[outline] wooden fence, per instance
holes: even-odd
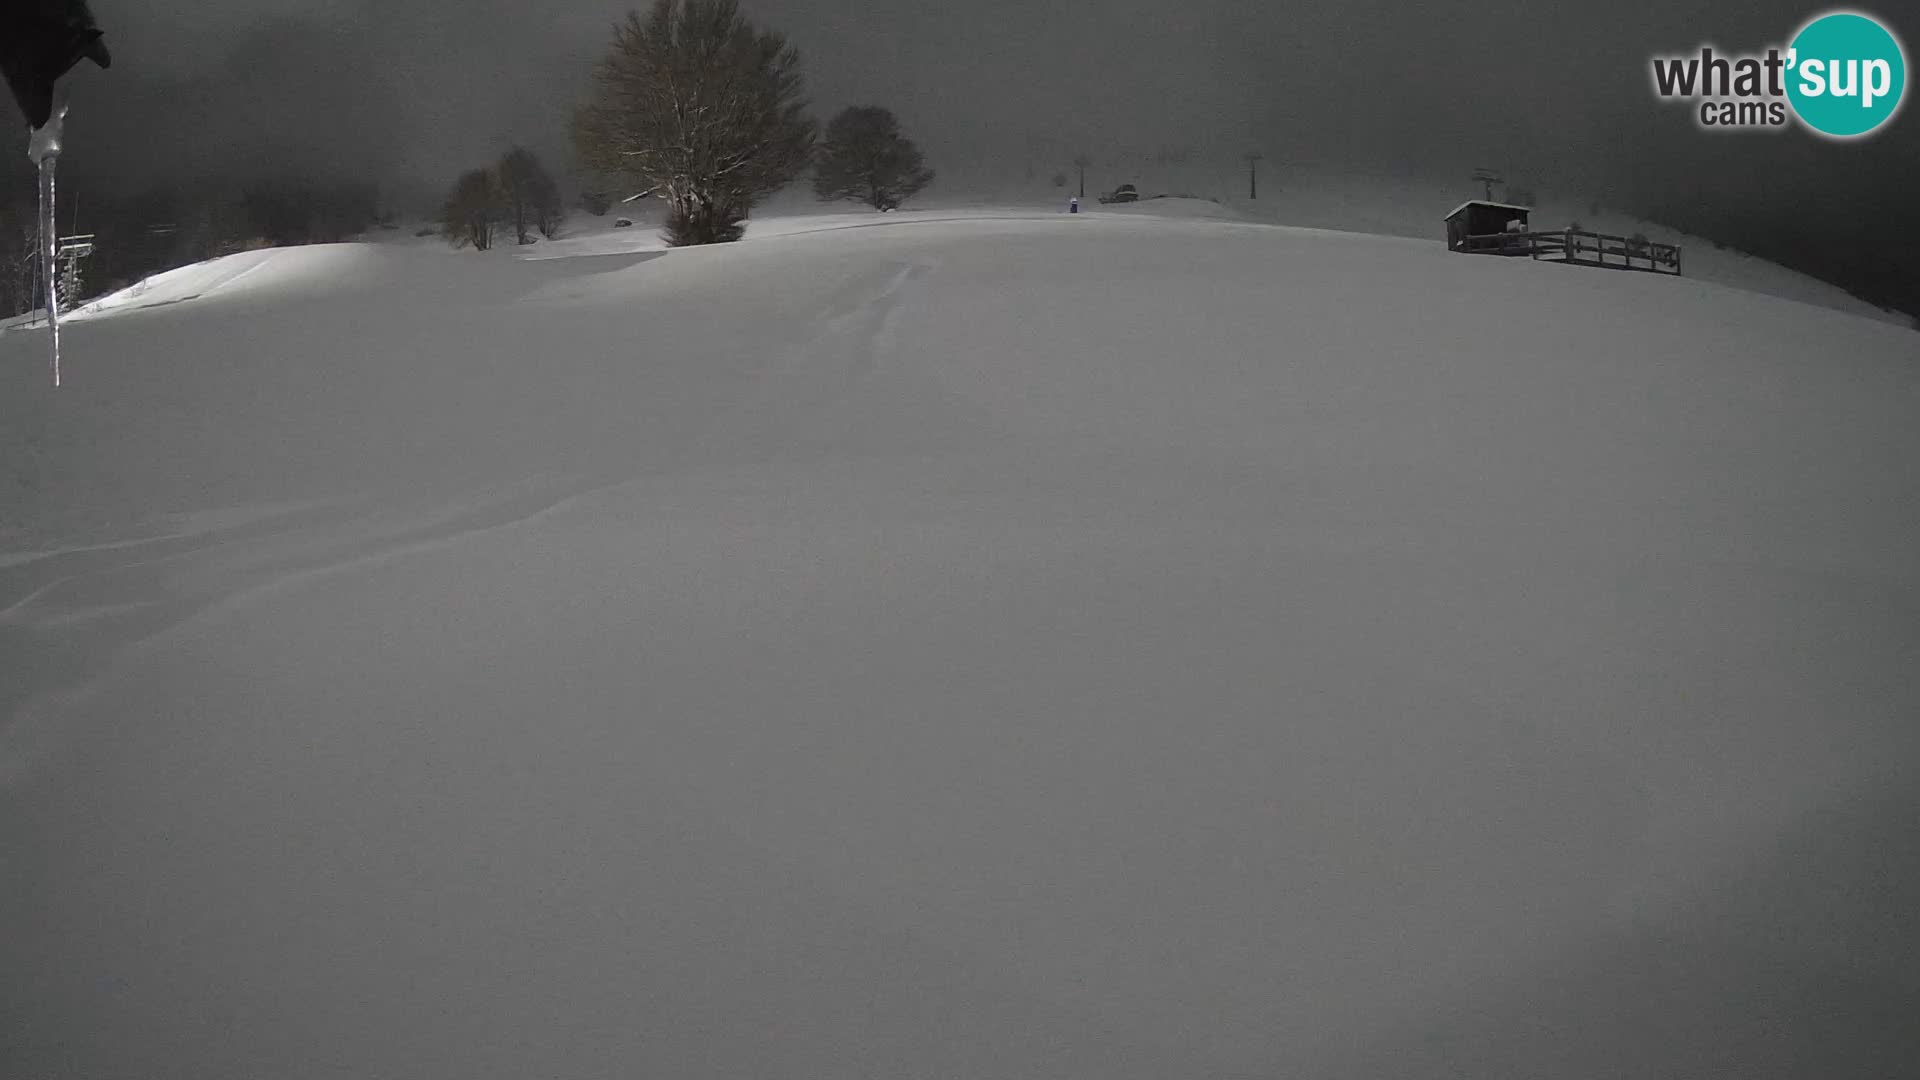
[[[1681,250],[1679,246],[1573,229],[1557,231],[1535,232],[1530,231],[1472,235],[1465,237],[1457,251],[1554,261],[1586,266],[1680,275],[1682,271]]]

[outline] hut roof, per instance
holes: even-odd
[[[1469,207],[1476,206],[1482,206],[1496,209],[1528,213],[1532,212],[1532,207],[1482,200],[1468,200],[1447,214],[1443,220],[1450,220]]]

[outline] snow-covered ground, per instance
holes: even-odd
[[[483,257],[403,244],[287,250],[182,272],[71,324],[65,390],[44,388],[37,333],[0,336],[5,520],[17,548],[0,569],[0,1075],[24,1077],[1415,1077],[1898,1076],[1920,1060],[1920,682],[1920,334],[1718,283],[1448,255],[1439,243],[1134,211],[1070,216],[1015,210],[858,216],[759,230],[744,244],[666,254],[587,238],[566,258]]]
[[[1158,215],[1192,212],[1204,204],[1213,212],[1252,221],[1439,241],[1445,234],[1440,217],[1479,190],[1459,178],[1349,175],[1310,164],[1267,161],[1260,167],[1258,199],[1250,199],[1245,167],[1220,167],[1196,161],[1168,164],[1137,155],[1100,160],[1088,172],[1088,199],[1121,183],[1134,183],[1143,196],[1189,194],[1179,210],[1143,203],[1137,210]],[[1552,231],[1574,224],[1620,237],[1643,233],[1655,241],[1682,245],[1686,276],[1779,297],[1817,304],[1906,326],[1913,325],[1913,313],[1885,311],[1833,285],[1657,222],[1640,219],[1579,192],[1541,189],[1534,200],[1533,228]],[[969,176],[963,163],[960,175],[945,176],[915,204],[945,208],[1017,205],[1059,207],[1071,191],[1051,187],[1046,176],[1027,181],[1005,179],[1003,172],[979,168]],[[803,193],[792,193],[782,211],[800,210]],[[1496,187],[1495,196],[1504,198],[1508,190]]]

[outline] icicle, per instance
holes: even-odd
[[[47,123],[32,131],[28,155],[37,164],[39,175],[39,230],[38,241],[43,281],[45,285],[53,386],[61,386],[58,278],[57,274],[58,236],[55,200],[55,171],[60,150],[67,104],[61,101],[54,110]]]
[[[52,379],[54,388],[61,386],[61,367],[58,282],[56,273],[58,240],[55,224],[55,168],[58,156],[48,156],[39,161],[39,190],[40,212],[39,241],[43,280],[46,286],[46,306],[49,331]]]

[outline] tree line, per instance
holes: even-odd
[[[82,221],[61,221],[62,232],[83,231],[96,235],[95,253],[82,263],[83,294],[63,299],[64,304],[124,287],[162,270],[255,248],[338,242],[355,239],[391,216],[380,209],[380,193],[373,184],[355,180],[307,176],[268,176],[240,181],[207,177],[157,183],[127,193],[96,186],[86,187]],[[0,318],[34,309],[45,301],[37,279],[37,213],[31,185],[0,184]]]
[[[484,251],[493,247],[495,229],[509,225],[515,242],[524,245],[534,242],[533,231],[550,240],[557,237],[564,219],[564,205],[557,182],[532,152],[516,145],[492,167],[467,171],[455,182],[443,205],[440,218],[442,233],[455,248],[469,246]]]
[[[881,106],[850,106],[832,119],[823,136],[807,111],[798,53],[781,34],[756,28],[740,12],[736,0],[657,0],[647,14],[631,13],[614,30],[611,50],[595,69],[592,95],[574,114],[571,135],[579,163],[606,185],[631,192],[626,201],[656,197],[666,204],[665,237],[674,247],[737,241],[753,205],[814,168],[814,192],[823,200],[850,199],[889,212],[925,188],[935,177],[892,113]],[[493,169],[466,172],[450,188],[440,215],[443,235],[456,247],[490,248],[495,228],[511,220],[518,242],[529,243],[528,223],[550,238],[561,218],[559,192],[532,154],[516,148]],[[598,187],[582,197],[589,211],[604,214],[612,199]]]
[[[609,50],[595,68],[589,96],[573,113],[571,128],[580,206],[604,215],[616,200],[660,199],[665,205],[665,237],[674,246],[738,240],[754,204],[813,170],[812,190],[822,200],[852,200],[889,212],[924,190],[935,176],[892,112],[874,104],[846,108],[822,128],[808,113],[798,53],[781,34],[756,27],[743,17],[735,0],[656,0],[645,13],[632,13],[614,27]],[[83,266],[86,296],[113,290],[160,270],[254,248],[352,240],[377,227],[397,228],[374,183],[291,174],[247,179],[204,177],[158,183],[141,192],[92,195],[83,229],[98,235],[94,254]],[[502,235],[520,244],[560,236],[566,208],[560,183],[533,152],[516,146],[491,165],[461,174],[442,197],[434,230],[454,246],[490,249]],[[13,314],[36,306],[33,192],[10,185],[0,195],[0,314]]]

